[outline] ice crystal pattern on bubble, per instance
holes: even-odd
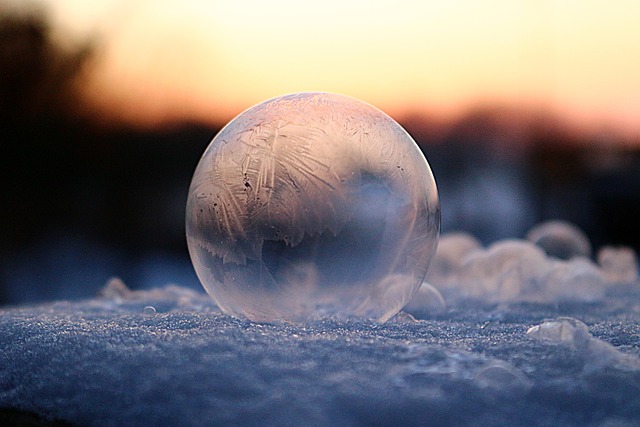
[[[195,171],[189,192],[186,215],[187,241],[196,272],[207,291],[224,312],[256,321],[300,321],[321,316],[356,316],[385,321],[405,305],[421,284],[436,246],[439,230],[439,204],[435,182],[428,164],[412,138],[390,117],[366,103],[340,95],[321,93],[303,93],[276,98],[250,108],[223,128],[206,150]]]

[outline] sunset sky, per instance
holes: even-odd
[[[223,122],[255,103],[283,93],[314,90],[338,92],[361,98],[396,116],[415,111],[444,117],[456,115],[476,106],[493,104],[548,110],[568,120],[591,128],[608,127],[629,134],[640,134],[640,1],[519,1],[485,0],[420,1],[330,0],[307,2],[296,0],[249,1],[165,0],[46,0],[56,27],[76,36],[92,35],[101,42],[100,55],[88,91],[96,105],[112,112],[115,117],[150,125],[166,120],[189,119]]]

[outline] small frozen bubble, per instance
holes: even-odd
[[[605,289],[603,276],[600,270],[594,263],[587,259],[578,257],[565,261],[554,261],[551,270],[545,280],[545,293],[549,301],[559,301],[594,302],[602,300],[605,295]]]
[[[403,310],[399,312],[391,318],[389,320],[390,323],[417,323],[418,321],[413,315]]]
[[[547,221],[532,228],[527,235],[527,239],[540,247],[550,256],[566,260],[578,256],[587,257],[591,257],[591,244],[585,233],[573,224],[563,221]]]
[[[155,308],[152,306],[145,306],[143,310],[143,314],[146,316],[155,316],[157,312]]]
[[[437,249],[428,272],[426,280],[440,290],[444,290],[455,285],[457,278],[457,274],[466,256],[472,252],[481,249],[481,244],[477,239],[469,234],[462,232],[457,232],[444,235],[440,238]]]
[[[532,383],[524,373],[518,369],[505,362],[494,362],[480,369],[475,375],[475,379],[480,387],[501,390],[511,393],[519,391],[525,391],[531,388]]]
[[[111,277],[107,282],[104,288],[101,289],[99,294],[104,298],[115,300],[121,300],[130,297],[132,292],[126,285],[119,277]]]
[[[504,240],[494,244],[484,251],[474,251],[465,260],[460,270],[459,279],[460,292],[463,297],[482,299],[488,302],[535,301],[540,298],[542,280],[549,267],[549,263],[543,251],[529,242],[518,240]]]
[[[435,181],[426,159],[415,142],[399,124],[378,109],[356,99],[328,93],[298,93],[268,100],[243,112],[222,129],[207,148],[195,170],[189,191],[186,212],[186,232],[189,251],[197,274],[205,289],[225,313],[259,322],[283,321],[300,322],[327,316],[372,318],[382,323],[401,310],[422,283],[437,245],[440,221],[440,209]]]
[[[440,289],[446,299],[469,298],[494,303],[526,302],[543,303],[551,303],[563,301],[580,302],[595,302],[603,299],[606,291],[602,273],[596,264],[584,257],[574,257],[568,260],[548,257],[540,247],[527,240],[504,240],[495,243],[486,249],[470,250],[455,274],[455,279]]]
[[[421,286],[408,304],[404,307],[404,311],[412,315],[418,319],[428,319],[445,313],[446,309],[446,305],[445,301],[438,290],[425,281]]]
[[[634,250],[628,247],[621,247],[605,246],[600,249],[597,256],[597,259],[605,280],[609,284],[631,284],[638,282],[638,260]]]

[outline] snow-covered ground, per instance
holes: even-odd
[[[427,280],[411,306],[385,324],[355,319],[324,319],[301,324],[257,324],[223,315],[205,293],[177,286],[135,291],[116,278],[110,281],[96,298],[0,308],[0,424],[59,421],[75,425],[553,425],[631,426],[640,424],[640,289],[635,254],[620,248],[607,248],[592,256],[577,244],[560,258],[549,255],[562,239],[555,233],[552,246],[536,239],[500,242],[484,249],[468,235],[444,235]]]

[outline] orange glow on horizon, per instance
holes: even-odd
[[[60,23],[81,33],[97,29],[104,42],[103,54],[88,89],[92,103],[124,119],[149,125],[168,120],[190,119],[222,123],[253,104],[284,93],[313,90],[337,92],[361,98],[396,116],[416,109],[443,116],[459,114],[475,105],[495,103],[548,110],[584,126],[608,126],[625,133],[640,135],[640,39],[636,30],[640,17],[640,2],[566,1],[514,2],[500,0],[439,2],[339,0],[304,2],[289,0],[231,2],[188,0],[182,2],[101,0],[88,5],[80,0],[50,0],[52,10]]]

